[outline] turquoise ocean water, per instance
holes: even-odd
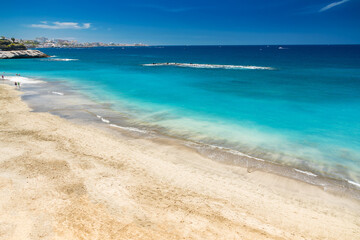
[[[360,180],[360,45],[340,46],[185,46],[66,49],[41,49],[46,53],[54,57],[47,59],[17,59],[0,61],[0,71],[10,75],[17,73],[27,77],[41,79],[51,82],[64,82],[73,89],[81,92],[96,102],[109,103],[112,109],[126,115],[130,123],[145,129],[154,129],[164,134],[230,150],[241,154],[266,161],[294,167],[300,170],[347,181],[355,186]],[[179,66],[169,65],[142,65],[153,63],[186,63],[207,64],[202,66],[192,65]]]

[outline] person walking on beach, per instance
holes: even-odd
[[[16,83],[18,84],[18,88],[20,88],[20,82]]]
[[[17,82],[15,82],[15,87],[17,87]]]

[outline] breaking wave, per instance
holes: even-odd
[[[63,96],[64,94],[64,93],[52,91],[52,94]]]
[[[257,66],[253,66],[233,65],[229,65],[209,64],[205,64],[185,63],[152,63],[150,64],[143,64],[143,66],[174,66],[181,67],[200,68],[219,69],[244,69],[263,70],[274,70],[274,68],[270,67]]]
[[[99,115],[97,115],[95,116],[103,122],[107,124],[112,127],[121,129],[134,132],[144,133],[148,133],[147,131],[132,127],[125,127],[114,124],[111,124],[109,120],[106,119]]]
[[[77,61],[80,59],[76,59],[62,58],[49,58],[47,59],[43,59],[43,61]]]
[[[22,84],[33,84],[42,83],[43,81],[33,79],[25,77],[19,76],[4,76],[4,79],[7,80],[14,82],[20,82]]]

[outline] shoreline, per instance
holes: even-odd
[[[148,138],[155,138],[164,139],[175,142],[179,145],[189,147],[206,158],[225,164],[245,168],[249,172],[259,171],[273,174],[311,184],[331,193],[351,197],[360,200],[360,184],[345,178],[337,178],[333,176],[301,166],[297,166],[268,161],[258,157],[249,155],[240,151],[225,147],[195,141],[168,134],[166,132],[151,128],[142,128],[145,126],[134,125],[133,121],[128,122],[127,116],[121,117],[123,113],[113,109],[109,106],[104,108],[97,102],[89,96],[82,92],[60,83],[15,76],[17,77],[6,77],[11,81],[20,81],[27,84],[21,89],[24,94],[28,91],[35,96],[25,100],[35,111],[46,112],[50,112],[55,115],[78,122],[95,123],[96,127],[112,132],[119,131],[124,131],[134,137]],[[44,102],[50,103],[50,107],[44,107]],[[54,95],[60,96],[63,98],[51,97]],[[80,109],[73,109],[73,105],[76,101],[75,107]],[[41,85],[37,85],[42,83],[46,85]],[[27,85],[30,90],[26,89]],[[37,90],[37,87],[42,90]]]
[[[325,239],[356,239],[360,234],[360,206],[359,201],[326,192],[318,187],[306,183],[264,172],[257,171],[250,173],[244,168],[237,166],[231,166],[210,160],[188,147],[179,145],[167,139],[155,141],[123,135],[116,136],[86,124],[78,124],[48,113],[33,112],[20,98],[19,93],[9,86],[1,84],[0,89],[1,94],[0,169],[0,190],[2,195],[0,217],[1,234],[7,239],[26,239],[30,238],[63,239],[97,238],[106,239],[182,239]]]

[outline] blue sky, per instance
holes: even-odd
[[[18,0],[1,2],[0,27],[0,35],[19,38],[30,39],[40,36],[55,38],[75,39],[82,42],[87,41],[94,41],[128,43],[140,42],[149,44],[166,45],[193,44],[326,44],[360,44],[360,0],[224,0],[220,1],[206,0],[193,0],[173,1],[169,0],[137,1],[121,1],[65,0],[29,1]]]

